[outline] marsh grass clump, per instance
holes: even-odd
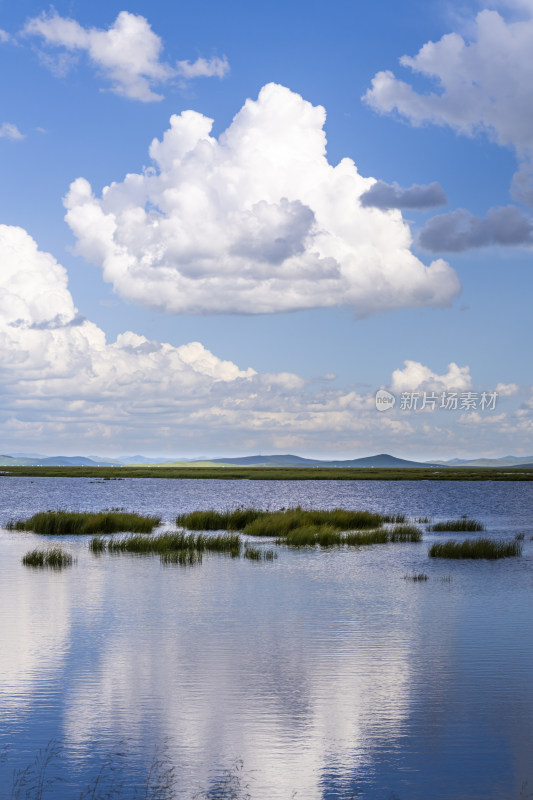
[[[388,543],[390,539],[389,532],[385,530],[372,530],[370,531],[353,532],[347,533],[343,536],[342,543],[351,546],[364,546],[376,544],[384,544]]]
[[[245,545],[244,554],[244,558],[251,560],[258,561],[262,560],[262,553],[261,549],[250,545]]]
[[[191,530],[216,530],[241,531],[247,535],[280,537],[297,528],[308,526],[329,526],[340,531],[377,528],[385,522],[404,522],[404,515],[386,516],[366,511],[352,511],[344,509],[320,510],[309,510],[299,507],[269,511],[241,507],[233,511],[219,512],[212,510],[194,512],[178,516],[176,521],[179,526]]]
[[[74,512],[61,510],[40,512],[26,520],[10,521],[6,527],[10,530],[23,530],[45,535],[79,535],[113,533],[124,531],[130,531],[136,533],[150,533],[161,522],[161,518],[157,516],[144,516],[115,509],[101,512]]]
[[[239,556],[241,548],[241,540],[239,534],[225,534],[214,536],[208,536],[201,534],[186,534],[182,532],[177,532],[150,536],[133,535],[116,539],[110,539],[107,543],[107,550],[112,553],[123,552],[145,554],[164,554],[181,551],[212,552],[221,552],[228,553],[233,556]]]
[[[25,554],[22,559],[22,563],[26,566],[59,569],[72,565],[74,562],[73,556],[59,547],[55,547],[44,550],[35,549]]]
[[[420,573],[416,574],[412,574],[414,575],[407,574],[403,576],[404,580],[406,580],[414,582],[424,582],[428,581],[428,575],[424,573]]]
[[[408,525],[396,525],[390,532],[390,542],[418,542],[422,541],[422,533],[419,528],[413,525]]]
[[[479,521],[462,516],[460,519],[454,520],[449,520],[435,523],[429,526],[429,530],[435,532],[479,532],[485,530],[484,525]]]
[[[283,544],[294,547],[315,546],[327,547],[344,545],[353,546],[363,546],[377,544],[385,544],[389,542],[389,532],[385,530],[357,531],[343,533],[328,525],[316,525],[314,526],[303,526],[292,530],[287,535],[276,540],[276,544]]]
[[[305,526],[296,527],[289,531],[284,537],[279,537],[276,541],[277,544],[285,544],[293,547],[316,546],[327,547],[340,544],[342,538],[338,531],[332,526],[328,525],[303,525]]]
[[[263,512],[261,516],[248,523],[243,530],[246,535],[284,538],[294,531],[304,528],[325,528],[329,530],[323,532],[324,536],[330,536],[331,530],[336,531],[364,530],[381,527],[386,518],[379,514],[366,511],[352,511],[343,509],[323,510],[308,510],[297,507],[278,511]]]
[[[186,514],[179,515],[176,520],[176,524],[181,527],[191,530],[203,531],[225,530],[230,531],[240,531],[244,529],[246,525],[268,512],[264,512],[257,509],[240,507],[232,511],[218,512],[214,510],[196,511]]]
[[[397,524],[406,523],[407,519],[405,514],[398,514],[394,515],[385,515],[381,518],[384,523]]]
[[[433,543],[428,552],[428,556],[436,558],[461,559],[488,559],[492,560],[510,557],[517,557],[522,555],[522,543],[516,539],[510,542],[479,537],[479,538],[462,542],[458,542],[454,540],[440,543]]]
[[[106,547],[106,541],[100,536],[94,536],[89,543],[89,550],[94,553],[101,553],[105,551]]]

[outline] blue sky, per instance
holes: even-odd
[[[181,456],[289,452],[325,457],[355,457],[386,450],[412,459],[533,454],[533,399],[529,349],[533,183],[531,164],[533,149],[533,3],[528,0],[463,4],[435,2],[317,3],[180,2],[84,2],[0,3],[0,165],[0,314],[3,450],[110,454],[133,452]],[[410,394],[439,397],[436,409],[405,408]],[[374,394],[381,387],[396,396],[394,409],[377,413]],[[498,393],[494,408],[480,408],[481,393]],[[451,393],[457,394],[458,409],[438,408]]]

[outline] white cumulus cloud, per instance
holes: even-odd
[[[23,397],[29,388],[31,395],[49,395],[81,399],[110,397],[115,401],[134,392],[130,399],[136,403],[158,396],[168,402],[185,394],[216,383],[248,379],[255,375],[254,369],[241,370],[232,362],[220,360],[197,342],[178,347],[151,341],[132,332],[122,333],[114,343],[107,343],[104,332],[94,324],[79,317],[67,285],[66,271],[52,256],[39,250],[34,240],[22,228],[0,225],[0,257],[2,265],[0,280],[0,365],[3,376],[9,375],[3,386],[3,394]]]
[[[39,36],[49,47],[63,48],[69,54],[86,53],[89,59],[111,83],[112,91],[129,98],[146,102],[162,100],[162,96],[153,89],[178,76],[187,79],[202,76],[224,76],[230,67],[225,58],[207,60],[199,57],[195,63],[181,62],[175,67],[162,60],[163,41],[153,30],[145,17],[122,10],[108,29],[85,28],[73,19],[63,17],[54,11],[30,19],[22,30],[25,35]],[[62,55],[59,59],[60,72],[67,70],[71,62]],[[45,61],[54,64],[47,55]]]
[[[400,60],[401,65],[429,79],[436,87],[436,91],[420,92],[408,83],[399,79],[389,70],[378,72],[364,98],[375,110],[386,113],[396,111],[416,125],[426,122],[450,126],[461,133],[471,136],[482,130],[500,145],[511,146],[522,156],[531,156],[533,144],[533,15],[529,14],[526,19],[507,21],[495,10],[484,9],[476,16],[474,36],[468,42],[458,33],[447,34],[436,42],[427,42],[415,56],[403,56]]]
[[[426,267],[411,251],[411,233],[400,212],[362,206],[361,197],[375,181],[361,176],[352,160],[345,158],[335,167],[326,159],[325,112],[283,86],[271,84],[263,87],[256,102],[248,99],[227,130],[218,139],[210,135],[213,121],[192,110],[171,117],[171,126],[160,140],[154,138],[149,151],[156,166],[105,187],[100,198],[95,196],[89,183],[81,177],[72,184],[66,200],[66,219],[76,237],[78,253],[102,267],[104,277],[122,297],[171,313],[267,313],[317,307],[346,306],[361,314],[411,306],[448,306],[460,290],[459,278],[447,263],[439,258]]]
[[[460,367],[454,361],[448,365],[448,371],[441,375],[434,372],[428,367],[416,361],[406,360],[403,369],[398,369],[393,372],[390,387],[393,392],[412,391],[417,391],[421,390],[437,392],[448,391],[467,391],[471,389],[472,383],[469,366]]]
[[[109,342],[101,328],[79,315],[68,288],[66,271],[50,254],[40,251],[31,236],[23,229],[0,224],[0,420],[5,448],[24,451],[31,439],[33,450],[69,453],[143,451],[171,452],[182,455],[249,453],[292,449],[298,452],[351,457],[378,452],[407,453],[421,449],[435,459],[435,442],[448,441],[452,456],[458,452],[449,419],[441,429],[437,416],[428,423],[428,415],[409,414],[398,407],[382,415],[376,411],[374,393],[332,387],[320,379],[314,383],[289,372],[261,373],[220,358],[197,341],[178,346],[152,340],[128,330]],[[471,383],[469,368],[450,364],[444,376],[413,360],[393,373],[391,386],[396,390],[469,390]],[[525,426],[531,426],[529,410],[522,419],[517,418],[515,435],[505,428],[505,446],[514,441],[523,450]],[[514,385],[499,385],[500,394],[514,394]],[[478,440],[458,442],[471,453]],[[495,444],[499,443],[500,427],[492,426]]]

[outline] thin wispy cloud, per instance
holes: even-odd
[[[229,73],[230,67],[229,63],[226,57],[221,58],[215,57],[208,59],[200,57],[191,63],[190,60],[178,61],[176,70],[178,75],[186,79],[192,79],[200,77],[216,77],[223,78]]]
[[[0,138],[15,140],[22,140],[25,136],[14,123],[2,123],[0,126]]]

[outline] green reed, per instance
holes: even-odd
[[[479,532],[485,529],[484,525],[480,522],[476,520],[467,518],[468,517],[464,516],[455,520],[449,520],[432,524],[428,529],[435,532]]]
[[[433,543],[428,552],[428,556],[436,558],[461,559],[488,559],[492,560],[510,557],[517,557],[522,555],[522,544],[519,540],[507,541],[496,540],[480,537],[480,538],[467,540],[463,542],[459,542],[452,540],[440,543]]]
[[[110,510],[98,512],[74,512],[62,510],[39,512],[26,520],[10,521],[6,526],[9,530],[28,531],[44,535],[81,535],[127,531],[138,533],[150,533],[161,522],[161,518],[157,516],[144,516],[119,510]]]
[[[60,569],[73,564],[74,560],[72,555],[59,547],[55,547],[44,550],[35,549],[25,554],[22,559],[22,562],[25,566]]]

